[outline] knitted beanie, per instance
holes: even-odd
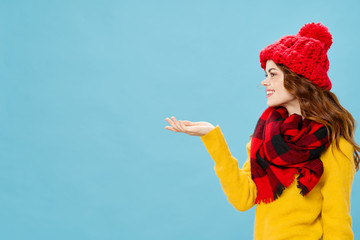
[[[331,90],[332,84],[327,74],[329,67],[329,63],[327,55],[328,50],[332,44],[332,36],[328,30],[328,28],[320,23],[309,23],[304,25],[296,35],[283,36],[281,39],[266,47],[260,52],[260,59],[261,67],[266,71],[266,64],[267,60],[273,60],[275,63],[284,65],[294,72],[308,79],[317,85],[327,90]]]

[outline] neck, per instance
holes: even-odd
[[[306,117],[302,116],[300,107],[300,106],[296,107],[286,107],[289,116],[293,114],[301,115],[303,120],[304,120],[304,118]]]

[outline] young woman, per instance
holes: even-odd
[[[268,108],[261,114],[247,147],[248,158],[240,170],[237,160],[232,156],[219,126],[214,126],[207,122],[176,121],[175,117],[165,119],[171,125],[164,128],[177,132],[181,132],[194,136],[200,136],[209,153],[215,162],[215,171],[220,180],[223,189],[230,203],[239,211],[245,211],[256,205],[254,239],[259,240],[310,240],[353,239],[352,224],[350,213],[350,194],[355,171],[359,169],[359,148],[354,139],[355,121],[350,113],[342,107],[334,93],[330,92],[332,85],[327,73],[329,66],[327,52],[332,43],[332,37],[327,28],[320,23],[310,23],[304,25],[296,35],[285,36],[260,51],[260,62],[267,78],[260,83],[265,87]]]

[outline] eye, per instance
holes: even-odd
[[[275,74],[271,72],[270,75],[272,77],[276,75],[277,74]],[[269,77],[268,76],[265,72],[265,77]]]

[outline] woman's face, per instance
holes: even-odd
[[[269,107],[282,106],[287,108],[289,115],[293,113],[301,113],[300,109],[300,105],[296,97],[286,90],[284,86],[284,75],[280,68],[278,68],[276,64],[271,60],[268,60],[266,64],[266,79],[261,82],[261,83],[266,89],[267,104]]]

